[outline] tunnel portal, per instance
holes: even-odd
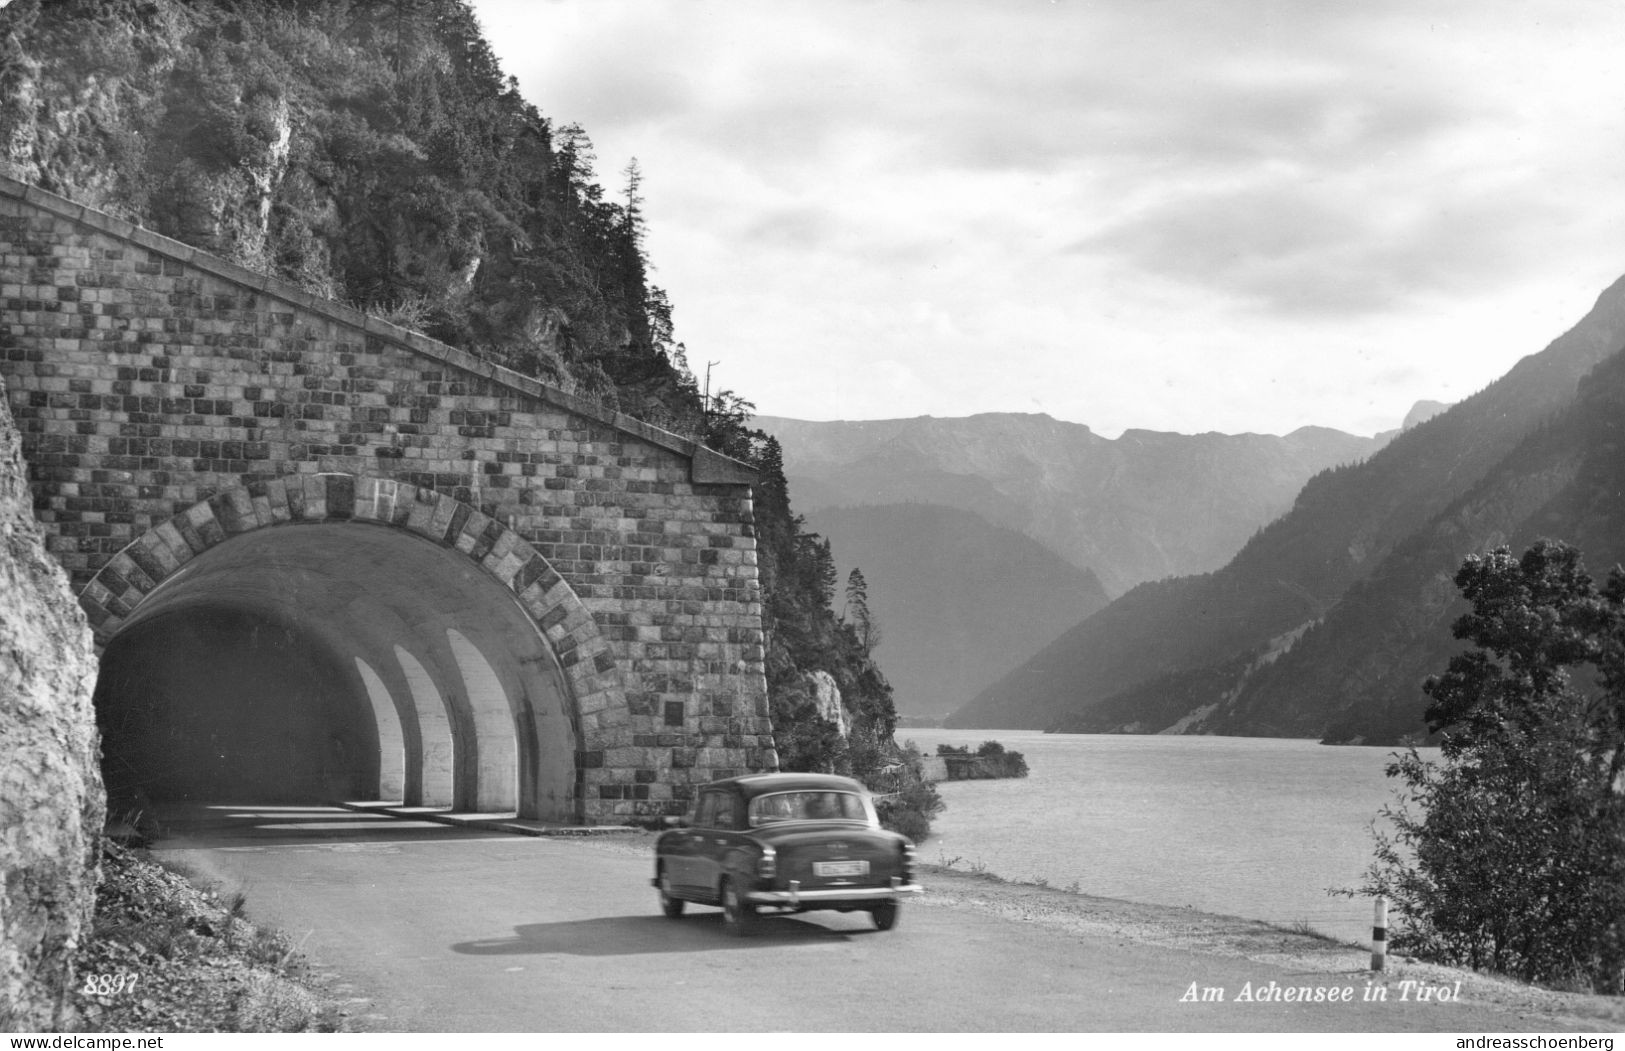
[[[167,577],[119,627],[104,648],[96,698],[110,792],[127,799],[148,801],[291,802],[373,799],[560,821],[576,819],[572,796],[578,733],[567,686],[544,635],[509,590],[460,552],[376,523],[340,522],[259,529],[218,543]]]
[[[178,729],[174,740],[223,769],[261,770],[256,754],[267,734],[292,731],[304,764],[287,768],[286,790],[304,793],[377,780],[377,795],[471,808],[491,806],[608,825],[682,814],[706,781],[778,766],[769,706],[751,466],[685,437],[47,191],[0,175],[0,289],[0,386],[21,434],[36,517],[110,663],[102,695],[107,717],[159,703],[230,726],[267,724],[221,751],[219,741]],[[269,682],[294,652],[306,655],[308,677]],[[108,738],[135,759],[151,758],[156,742]],[[142,638],[176,653],[135,655]],[[351,748],[376,753],[376,779]]]

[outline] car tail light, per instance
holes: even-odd
[[[906,884],[915,882],[916,851],[913,843],[905,843],[902,848],[902,875]]]
[[[764,845],[762,855],[758,858],[756,868],[758,877],[763,880],[770,880],[776,877],[776,852],[774,847]]]

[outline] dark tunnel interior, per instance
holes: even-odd
[[[304,803],[370,797],[378,782],[379,744],[374,717],[351,667],[296,626],[243,608],[195,606],[137,623],[114,639],[103,654],[95,695],[110,808],[139,807],[148,802],[219,802]]]

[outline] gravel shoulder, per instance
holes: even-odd
[[[928,889],[919,907],[968,909],[1079,934],[1200,954],[1247,959],[1300,973],[1348,976],[1352,983],[1372,978],[1369,945],[1350,944],[1242,918],[1208,914],[1189,909],[1127,902],[1059,889],[1005,881],[998,877],[925,865],[922,880]],[[1527,1017],[1532,1027],[1557,1030],[1625,1031],[1625,998],[1549,990],[1465,969],[1430,964],[1391,955],[1378,981],[1396,992],[1401,981],[1412,980],[1436,986],[1460,982],[1462,1002],[1495,1005]]]
[[[711,914],[678,924],[656,917],[641,874],[653,853],[653,834],[629,833],[549,841],[404,827],[386,818],[375,837],[262,829],[255,838],[218,838],[212,845],[175,843],[164,853],[219,889],[200,893],[171,872],[131,873],[146,887],[103,926],[101,944],[87,948],[80,965],[91,972],[142,971],[144,995],[82,1002],[89,1030],[325,1029],[530,1028],[543,1017],[551,1028],[588,1031],[603,1027],[710,1030],[715,1014],[695,1014],[684,982],[724,985],[747,980],[781,984],[771,1026],[820,1029],[828,1018],[782,1014],[804,984],[842,960],[883,976],[907,973],[914,1005],[931,1000],[937,1029],[952,1031],[998,1020],[998,1028],[1112,1030],[1144,1024],[1196,1031],[1325,1028],[1430,1029],[1625,1032],[1625,999],[1541,989],[1472,972],[1392,958],[1381,977],[1369,972],[1369,948],[1245,919],[1111,899],[936,865],[921,866],[926,890],[902,938],[875,936],[868,924],[837,916],[821,927],[782,919],[751,940],[723,939]],[[1407,982],[1460,987],[1458,1012],[1358,1010],[1299,1013],[1202,1003],[1171,1008],[1192,976],[1236,989],[1245,981],[1336,987],[1387,986],[1394,1002]],[[313,968],[290,964],[289,939],[241,925],[230,887],[248,886],[248,912],[291,931],[315,931]],[[991,958],[1021,984],[1024,996],[989,1015],[978,992]],[[907,968],[911,944],[942,944],[945,938],[964,951],[942,957],[926,975]],[[568,886],[609,878],[603,895],[554,894],[538,875],[540,861]],[[857,1030],[890,1031],[896,1020],[877,996],[878,1011],[848,1019]],[[491,910],[446,902],[446,887],[475,883]],[[638,1013],[626,1015],[616,987],[641,988]],[[1079,988],[1111,988],[1113,1004],[1091,1005]],[[378,861],[387,855],[391,894],[377,895]],[[256,949],[241,963],[222,960],[226,947]],[[161,912],[162,946],[149,934],[151,912]],[[488,1017],[489,1007],[522,1007],[513,1016]],[[1009,924],[1032,925],[1032,937],[1013,934]]]
[[[1625,1032],[1625,998],[1546,989],[1471,970],[1431,964],[1391,955],[1380,978],[1369,971],[1370,947],[1274,926],[1260,921],[1200,912],[1192,909],[1130,902],[1053,887],[1010,881],[993,874],[922,863],[921,878],[928,892],[910,908],[970,910],[1015,922],[1032,924],[1081,936],[1204,955],[1249,960],[1300,974],[1345,976],[1351,984],[1363,984],[1368,979],[1387,986],[1396,998],[1401,983],[1410,980],[1434,986],[1460,984],[1462,1002],[1500,1007],[1526,1018],[1531,1029]],[[653,834],[627,834],[582,843],[584,847],[649,857],[653,850]]]

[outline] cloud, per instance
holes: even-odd
[[[815,252],[831,242],[839,225],[839,219],[827,208],[805,206],[777,209],[757,214],[741,226],[739,234],[740,242],[788,249],[798,252]]]
[[[1345,5],[1279,0],[1131,3],[946,0],[689,0],[475,0],[494,47],[544,114],[584,124],[610,174],[635,154],[643,165],[650,252],[695,360],[724,360],[725,381],[769,412],[793,415],[940,414],[1034,407],[1097,428],[1286,430],[1301,424],[1386,427],[1418,397],[1459,397],[1559,332],[1623,268],[1625,111],[1611,105],[1625,11],[1539,0],[1513,5],[1385,0]]]

